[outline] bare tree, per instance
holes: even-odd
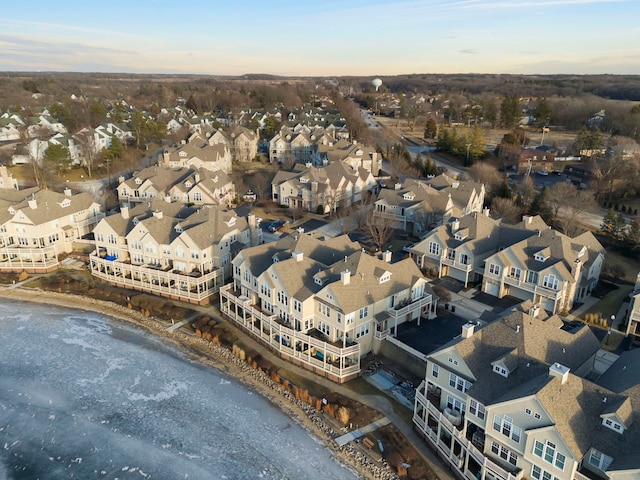
[[[564,204],[560,209],[559,223],[563,233],[570,237],[574,237],[579,234],[585,229],[580,226],[580,222],[584,214],[596,204],[592,191],[580,190],[574,187],[574,195],[568,199],[568,203]]]
[[[87,175],[91,178],[93,173],[93,168],[98,158],[99,154],[92,129],[83,129],[74,137],[82,159],[83,165],[87,171]]]
[[[494,214],[499,218],[503,218],[506,222],[511,223],[516,223],[520,218],[522,211],[520,207],[516,204],[514,200],[500,197],[497,197],[492,200],[491,208]]]
[[[368,230],[373,241],[379,250],[386,244],[391,237],[394,231],[392,218],[387,217],[373,216],[374,211],[370,213],[368,224]]]

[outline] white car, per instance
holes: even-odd
[[[548,176],[549,174],[549,172],[547,171],[541,171],[537,172],[538,174],[539,175],[544,176]]]

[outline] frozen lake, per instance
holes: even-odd
[[[178,349],[135,327],[95,313],[0,300],[0,480],[44,479],[301,479],[311,478],[354,479],[354,474],[332,460],[331,453],[264,398],[216,370],[191,363]]]

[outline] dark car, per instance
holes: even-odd
[[[268,228],[269,232],[275,232],[285,224],[286,223],[282,220],[276,220],[269,224]]]

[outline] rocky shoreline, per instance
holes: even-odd
[[[195,360],[220,370],[249,386],[272,402],[313,436],[321,440],[326,448],[332,451],[338,461],[354,469],[358,475],[366,479],[387,480],[398,479],[397,474],[383,461],[381,466],[375,463],[351,444],[340,447],[332,440],[343,433],[334,429],[326,420],[323,414],[310,405],[298,399],[283,385],[272,380],[267,373],[253,368],[246,362],[237,357],[227,348],[178,330],[170,334],[161,324],[137,311],[112,303],[78,295],[23,288],[9,288],[0,288],[0,297],[9,299],[55,305],[67,308],[74,308],[92,311],[141,326],[151,333],[162,336],[178,347]]]

